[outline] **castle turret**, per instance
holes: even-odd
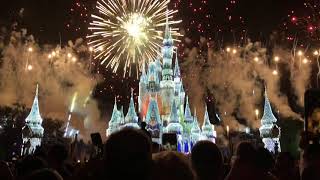
[[[129,108],[125,118],[125,126],[137,128],[139,128],[138,121],[138,119],[135,109],[133,95],[133,89],[131,92],[131,96],[129,106]]]
[[[162,119],[165,123],[169,121],[170,115],[170,111],[172,104],[172,100],[175,99],[174,92],[175,85],[173,79],[172,59],[173,55],[173,39],[172,39],[168,21],[168,15],[167,17],[166,26],[164,39],[163,41],[163,45],[162,52],[163,58],[162,79],[160,83],[161,94],[162,102]]]
[[[185,123],[188,124],[192,124],[193,122],[193,117],[192,117],[189,103],[189,99],[187,95],[186,99],[186,103],[184,115],[185,119]]]
[[[148,107],[147,115],[145,120],[147,125],[146,129],[150,132],[152,139],[153,142],[156,142],[160,144],[161,140],[162,132],[162,123],[159,112],[158,104],[155,98],[150,97],[150,101]]]
[[[199,124],[197,118],[196,109],[194,112],[194,116],[193,123],[191,129],[191,147],[194,147],[192,146],[196,144],[196,141],[197,143],[200,139],[201,133],[201,128],[200,130]]]
[[[209,116],[207,108],[207,106],[205,106],[205,110],[204,121],[202,127],[202,135],[204,139],[209,140],[215,143],[216,133],[217,132],[213,129],[213,125],[210,122]]]
[[[265,88],[265,94],[264,92],[265,98],[264,107],[264,111],[263,115],[261,119],[261,127],[259,128],[260,134],[261,137],[264,144],[265,148],[274,153],[275,151],[276,144],[277,144],[279,153],[281,151],[280,148],[280,133],[281,135],[280,129],[276,124],[277,120],[272,111],[272,109],[267,95],[267,91]]]
[[[108,136],[115,132],[119,129],[120,125],[120,119],[121,121],[120,113],[117,108],[117,101],[115,96],[115,100],[113,109],[111,118],[108,124],[109,125],[107,130],[106,132],[106,136]]]
[[[39,108],[38,95],[38,84],[36,88],[36,92],[35,96],[31,110],[29,114],[25,120],[25,125],[22,129],[23,148],[22,153],[23,154],[31,154],[35,151],[36,147],[41,145],[41,141],[43,136],[44,129],[42,126],[42,118],[40,114]]]

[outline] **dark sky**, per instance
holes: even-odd
[[[5,2],[0,5],[0,25],[6,25],[10,24],[18,19],[22,27],[27,27],[28,30],[43,42],[58,42],[60,32],[62,35],[63,41],[78,37],[77,33],[66,29],[65,24],[72,19],[76,21],[70,14],[70,8],[74,5],[75,1],[82,1],[80,0],[5,0]],[[301,8],[304,0],[237,0],[237,6],[233,13],[243,16],[245,19],[246,28],[248,29],[249,35],[252,39],[259,40],[263,36],[267,36],[271,31],[279,27],[279,26],[290,10]],[[224,8],[225,0],[209,0],[209,6],[215,9],[215,15],[218,20],[221,12],[222,14]],[[24,7],[23,18],[18,18],[19,10]],[[94,5],[95,0],[89,0],[85,1]],[[195,0],[192,2],[197,2],[200,0]]]

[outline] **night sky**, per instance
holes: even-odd
[[[59,33],[61,33],[63,42],[68,40],[83,36],[87,33],[86,25],[79,16],[80,13],[76,10],[72,12],[71,10],[77,2],[85,4],[88,8],[87,13],[90,17],[90,11],[94,11],[93,8],[95,5],[95,0],[11,0],[4,3],[3,2],[0,8],[0,24],[8,26],[10,24],[17,21],[21,27],[25,27],[38,38],[40,42],[59,42]],[[243,17],[244,21],[243,27],[248,30],[248,36],[255,40],[259,40],[263,37],[268,37],[269,33],[278,28],[292,9],[299,9],[303,5],[303,0],[236,0],[233,8],[229,10],[235,20],[238,17]],[[209,0],[206,12],[212,14],[214,18],[212,22],[221,26],[225,26],[229,23],[224,20],[229,17],[227,17],[226,9],[232,1],[218,0]],[[179,7],[181,18],[187,22],[191,15],[192,11],[186,6],[183,5]],[[197,7],[201,5],[199,0],[181,0],[185,3],[192,3],[192,6]],[[199,17],[198,22],[204,20],[198,12],[194,13],[195,17]],[[68,29],[66,26],[69,22],[72,25],[74,29]],[[225,35],[225,39],[232,39],[232,34]],[[237,23],[233,23],[234,28],[242,26]],[[22,17],[19,13],[22,8],[24,9]],[[215,33],[214,30],[210,30],[210,34]],[[75,29],[79,26],[81,29],[77,31]],[[194,31],[192,35],[196,36],[198,35]]]
[[[288,15],[293,10],[299,11],[303,10],[303,0],[204,0],[172,0],[170,9],[171,8],[180,10],[177,18],[184,20],[180,28],[186,31],[186,36],[196,41],[202,36],[213,40],[218,39],[226,44],[236,43],[245,35],[255,41],[265,41],[274,30],[281,31],[281,27],[282,23],[288,21]],[[87,29],[91,14],[96,12],[95,7],[96,0],[12,0],[4,2],[0,7],[0,27],[4,26],[10,28],[13,23],[17,22],[16,30],[22,28],[26,28],[29,34],[33,34],[37,42],[41,44],[50,43],[60,43],[60,37],[63,45],[69,40],[74,40],[78,38],[84,38],[89,33]],[[120,79],[107,70],[102,72],[106,78],[104,83],[98,85],[96,89],[95,97],[101,100],[103,106],[103,102],[113,102],[113,95],[119,95],[125,98],[127,103],[129,97],[130,87],[137,87],[137,80]],[[110,84],[115,87],[112,93],[104,93],[103,91]],[[118,101],[124,101],[120,97]],[[112,103],[107,104],[112,106]]]

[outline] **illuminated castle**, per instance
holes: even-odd
[[[38,96],[38,86],[37,84],[36,93],[31,110],[29,114],[25,120],[25,125],[22,129],[23,148],[21,154],[23,155],[27,154],[31,154],[35,151],[36,147],[41,145],[41,141],[43,136],[44,129],[42,126],[42,119],[39,111]]]
[[[172,36],[167,22],[164,36],[162,52],[162,64],[159,58],[152,62],[150,62],[147,68],[143,67],[139,85],[138,109],[141,119],[146,122],[148,131],[149,131],[152,137],[152,141],[161,144],[162,133],[173,133],[177,134],[178,140],[178,150],[184,152],[189,152],[192,146],[200,139],[207,139],[214,142],[215,140],[216,134],[210,122],[207,109],[205,115],[201,132],[196,116],[193,117],[190,110],[188,97],[186,97],[181,76],[177,53],[176,52],[174,67],[173,66],[173,59],[174,49]],[[135,110],[133,100],[133,95],[131,92],[131,98],[128,112],[125,118],[123,116],[123,110],[119,111],[116,102],[115,102],[109,126],[106,132],[107,136],[125,126],[138,127],[138,119]]]
[[[261,127],[259,128],[260,134],[261,137],[264,144],[264,147],[270,151],[271,152],[275,153],[275,148],[277,143],[278,148],[276,149],[280,152],[281,151],[280,146],[280,137],[281,133],[280,129],[276,124],[277,120],[272,111],[270,103],[268,98],[266,88],[265,91],[265,98],[264,111],[263,116],[261,120]]]

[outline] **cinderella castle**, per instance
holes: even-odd
[[[215,142],[216,134],[214,127],[210,122],[207,108],[206,110],[202,127],[200,128],[197,118],[196,111],[194,111],[194,116],[192,116],[188,98],[185,93],[181,76],[177,53],[176,53],[174,65],[173,64],[174,49],[173,42],[168,23],[166,25],[162,51],[162,62],[161,64],[160,59],[150,62],[147,68],[143,67],[142,73],[140,77],[139,87],[138,106],[137,110],[139,111],[140,117],[147,124],[146,129],[151,133],[152,141],[161,144],[162,142],[162,133],[174,133],[177,135],[178,143],[178,150],[182,152],[189,152],[194,144],[198,141],[206,139]],[[124,127],[140,128],[138,124],[138,118],[134,104],[133,94],[131,91],[131,97],[127,114],[124,117],[123,107],[119,110],[115,101],[115,102],[112,114],[106,134],[108,136]]]

